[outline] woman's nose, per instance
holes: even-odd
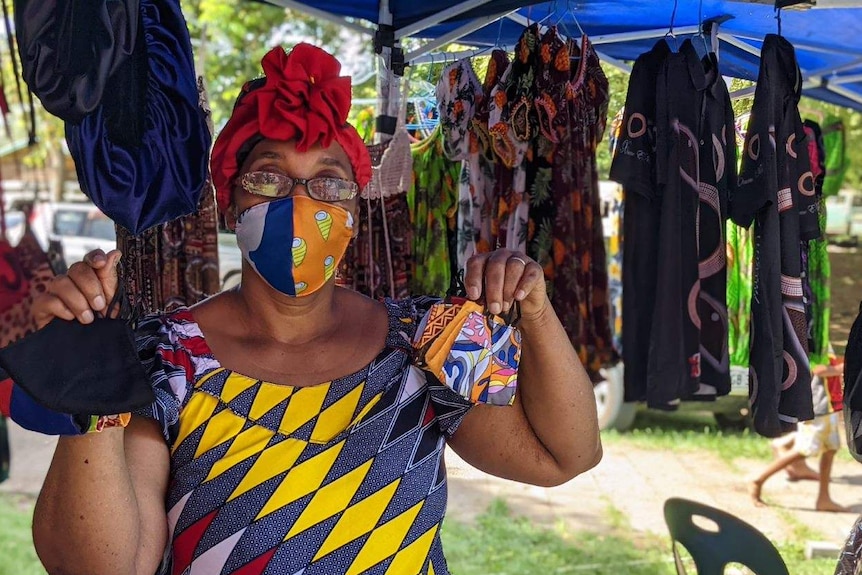
[[[289,196],[294,197],[299,196],[310,197],[308,189],[307,183],[301,182],[295,182]]]

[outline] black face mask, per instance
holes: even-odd
[[[39,404],[53,411],[69,414],[98,415],[111,415],[129,412],[151,404],[155,399],[149,378],[138,358],[132,329],[127,320],[98,317],[90,324],[85,325],[75,321],[68,321],[57,318],[42,329],[0,350],[0,367],[8,373],[16,384]],[[109,310],[126,297],[118,293]],[[127,315],[122,310],[119,317]]]

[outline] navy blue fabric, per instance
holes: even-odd
[[[22,67],[22,76],[48,112],[66,121],[79,122],[100,104],[108,79],[132,52],[136,40],[139,21],[139,0],[15,0],[15,27]]]
[[[82,189],[107,216],[136,235],[151,227],[194,212],[206,181],[207,161],[211,138],[199,100],[189,33],[177,0],[140,0],[143,28],[142,41],[113,84],[116,88],[105,92],[101,105],[79,124],[66,123],[66,137]]]
[[[578,24],[594,41],[597,50],[616,59],[632,61],[655,45],[656,38],[618,43],[603,43],[597,36],[669,28],[674,2],[669,0],[580,0],[574,3],[563,0],[541,2],[493,0],[484,5],[419,34],[427,38],[439,37],[477,17],[498,13],[515,6],[523,6],[517,11],[520,15],[547,25],[559,23],[564,34],[579,35]],[[795,46],[799,65],[805,71],[837,69],[862,57],[862,8],[819,8],[810,10],[782,11],[782,34]],[[778,32],[772,2],[760,3],[724,0],[702,0],[702,15],[704,20],[730,17],[719,29],[759,49],[766,34]],[[459,3],[464,0],[389,0],[395,27],[400,28]],[[523,30],[523,26],[505,19],[502,23],[494,22],[459,40],[460,44],[483,46],[504,45],[512,49]],[[754,81],[758,77],[759,57],[722,41],[720,47],[721,68],[724,74]],[[339,15],[351,16],[377,23],[379,0],[297,0],[301,3]],[[697,26],[700,19],[699,0],[679,0],[674,27]],[[818,86],[809,86],[804,91],[805,95],[861,110],[862,105]],[[826,73],[826,80],[862,73],[862,61],[834,75]],[[862,82],[843,85],[862,100]],[[678,46],[689,36],[677,36]],[[567,10],[571,4],[577,19]],[[814,48],[803,48],[802,43]]]

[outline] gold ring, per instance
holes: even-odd
[[[528,262],[524,259],[518,256],[510,256],[507,261],[510,260],[515,260],[521,263],[526,267],[528,266]]]

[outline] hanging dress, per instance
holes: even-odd
[[[655,159],[656,151],[656,105],[657,77],[670,50],[666,41],[662,39],[655,44],[652,49],[640,55],[634,63],[630,77],[621,129],[610,172],[610,178],[623,186],[624,193],[623,220],[623,281],[622,342],[624,370],[624,397],[627,402],[646,401],[652,325],[652,312],[655,306],[658,263],[657,259],[660,207],[657,197],[658,179]]]
[[[831,269],[828,251],[828,242],[825,236],[826,216],[826,205],[823,195],[823,187],[825,172],[825,151],[823,147],[822,133],[818,124],[810,120],[804,120],[804,127],[807,137],[807,155],[812,172],[817,200],[818,222],[821,237],[810,241],[807,246],[807,264],[804,268],[806,284],[808,289],[807,298],[809,302],[809,358],[812,365],[829,365],[829,328],[831,312],[831,304],[830,283]]]
[[[526,252],[529,203],[526,162],[530,150],[530,144],[536,122],[533,107],[535,96],[535,63],[538,56],[539,31],[536,23],[524,29],[515,49],[515,58],[492,93],[493,100],[489,123],[493,144],[501,163],[497,179],[496,195],[498,204],[497,246]]]
[[[483,96],[481,84],[473,69],[469,59],[462,59],[444,68],[436,88],[438,112],[444,135],[443,139],[444,151],[448,159],[459,163],[458,196],[455,255],[456,271],[463,271],[469,258],[477,252],[477,240],[481,223],[481,210],[479,189],[483,187],[481,171],[479,165],[478,145],[470,128],[478,104]]]
[[[497,205],[495,198],[496,175],[498,167],[489,125],[491,105],[493,101],[492,91],[509,65],[508,54],[502,50],[494,50],[491,55],[482,87],[482,98],[478,101],[471,125],[471,136],[475,142],[479,174],[475,176],[481,184],[476,189],[479,214],[478,233],[476,240],[476,252],[487,253],[496,248],[495,223],[497,215]]]
[[[552,196],[557,209],[553,232],[555,270],[551,301],[569,335],[582,362],[594,381],[600,380],[599,369],[618,360],[611,333],[607,262],[602,225],[596,152],[604,133],[609,95],[609,84],[587,35],[581,37],[580,59],[565,87],[568,129],[561,131],[563,137],[555,157],[555,182]]]
[[[447,159],[444,152],[442,127],[439,123],[427,139],[413,145],[413,184],[407,196],[414,233],[413,239],[414,267],[412,286],[412,293],[427,295],[444,295],[449,290],[452,278],[453,262],[456,228],[456,217],[458,202],[458,181],[460,173],[460,164]]]
[[[552,301],[557,262],[555,258],[555,224],[557,213],[557,197],[553,194],[554,189],[570,187],[573,174],[572,164],[562,162],[558,170],[553,169],[560,152],[561,143],[569,143],[569,111],[566,98],[566,90],[570,74],[570,54],[566,44],[552,27],[540,40],[535,76],[536,89],[535,108],[538,129],[527,162],[527,177],[530,199],[527,252],[543,269]],[[557,255],[563,256],[563,249],[559,249]],[[561,310],[557,310],[562,320]]]
[[[811,175],[803,143],[805,136],[798,110],[802,79],[792,45],[783,37],[770,34],[765,37],[756,92],[740,170],[740,185],[731,207],[732,218],[741,226],[754,226],[754,286],[752,300],[750,387],[755,429],[764,436],[775,437],[794,429],[797,421],[813,418],[808,351],[808,331],[802,287],[802,261],[800,245],[809,229],[806,219],[800,215],[808,197],[806,183]]]

